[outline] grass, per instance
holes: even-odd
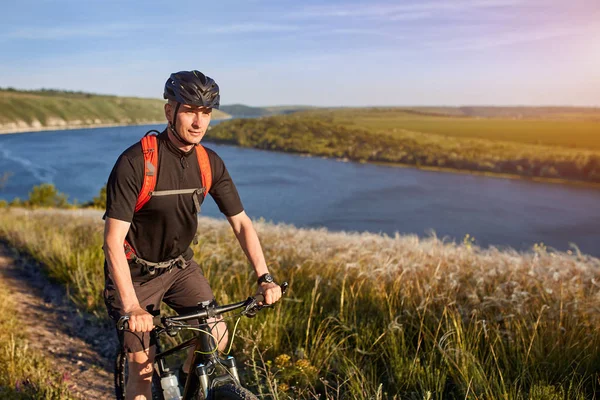
[[[18,317],[18,306],[11,298],[9,289],[4,283],[0,281],[0,325],[0,398],[8,400],[29,399],[66,400],[72,399],[68,387],[68,378],[56,372],[41,352],[33,350],[30,346],[27,334],[23,330],[22,324]]]
[[[541,245],[525,253],[480,249],[470,243],[447,243],[434,237],[424,240],[414,236],[337,233],[256,222],[273,275],[290,282],[290,291],[281,305],[253,319],[242,319],[235,342],[235,355],[246,362],[249,373],[245,379],[263,398],[278,399],[361,399],[587,399],[596,397],[599,388],[600,339],[598,311],[600,260],[582,254],[551,252]],[[58,214],[5,208],[0,214],[0,236],[33,255],[45,265],[50,275],[68,286],[78,305],[102,317],[101,221],[67,213]],[[254,277],[226,222],[201,217],[198,243],[193,250],[220,303],[244,299],[254,290]]]
[[[64,124],[75,125],[110,124],[135,124],[160,121],[164,121],[163,100],[128,97],[122,97],[81,93],[61,92],[26,92],[6,90],[0,90],[0,124],[6,127],[12,123],[16,124],[20,122],[33,126],[36,122],[44,126],[54,126],[58,128]],[[228,115],[215,109],[213,118],[218,119],[224,118]]]

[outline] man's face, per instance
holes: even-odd
[[[199,143],[205,134],[211,119],[212,108],[194,106],[192,105],[181,104],[178,111],[176,127],[179,134],[183,139],[191,143]],[[174,122],[174,116],[175,106],[171,104],[167,104],[167,117],[172,122]]]

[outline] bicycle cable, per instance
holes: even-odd
[[[229,315],[225,317],[221,317],[221,320],[215,321],[211,323],[199,324],[189,324],[178,321],[172,321],[171,324],[177,327],[207,334],[208,335],[213,338],[213,339],[217,344],[213,350],[209,352],[205,352],[198,350],[194,351],[203,355],[209,355],[218,352],[218,345],[225,338],[226,330],[223,334],[219,339],[210,332],[199,327],[203,326],[207,326],[212,332],[213,327],[217,325],[219,322],[223,322],[228,320],[232,320],[237,317],[236,323],[235,323],[228,349],[226,352],[221,353],[225,355],[229,355],[232,349],[234,340],[241,317],[247,314],[245,310],[238,313]]]

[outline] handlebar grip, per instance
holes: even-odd
[[[128,316],[124,316],[120,317],[117,323],[117,329],[121,331],[125,330],[129,330],[129,321],[130,317]],[[161,324],[162,324],[162,317],[159,315],[153,317],[153,325],[155,326]]]
[[[267,307],[271,305],[264,304],[265,303],[265,299],[263,295],[262,294],[258,294],[254,296],[254,298],[257,303],[263,303],[263,306],[263,307],[267,306]],[[282,292],[282,296],[287,290],[289,285],[288,282],[283,282],[280,286]]]

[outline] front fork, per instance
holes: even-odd
[[[212,385],[222,382],[233,380],[236,385],[240,385],[239,375],[235,358],[229,355],[226,359],[220,359],[220,363],[225,366],[228,371],[229,375],[219,376],[212,379]],[[208,392],[211,386],[211,383],[209,377],[209,370],[213,365],[214,360],[206,364],[198,364],[196,368],[196,373],[198,377],[201,388],[204,394],[204,398],[208,399]]]

